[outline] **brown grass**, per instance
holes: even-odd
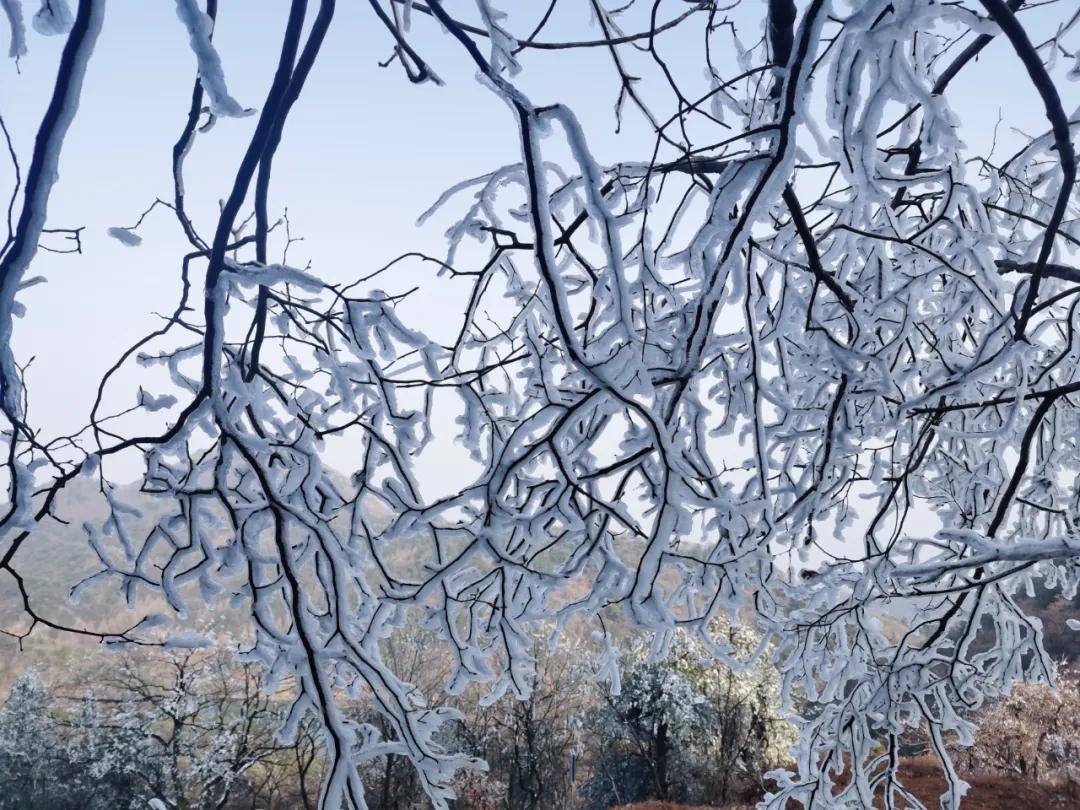
[[[997,776],[972,776],[965,777],[971,786],[963,802],[963,810],[1080,810],[1080,786],[1074,785],[1037,783],[1027,780]],[[947,789],[937,761],[929,756],[904,760],[901,766],[901,780],[929,808],[939,807],[938,797]],[[753,810],[753,803],[719,806],[691,806],[651,801],[622,807],[615,810]]]
[[[1066,785],[1038,783],[1018,778],[973,775],[964,777],[972,785],[963,802],[963,810],[1080,810],[1080,794]],[[946,789],[946,783],[940,772],[940,767],[930,756],[903,761],[901,768],[901,777],[904,783],[928,807],[938,807],[938,798]]]

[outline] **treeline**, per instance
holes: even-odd
[[[587,653],[573,642],[551,652],[540,638],[535,648],[537,675],[530,698],[487,701],[477,688],[452,697],[442,693],[450,665],[424,630],[388,640],[387,659],[437,705],[455,708],[463,714],[446,743],[486,760],[490,769],[459,774],[457,808],[481,810],[577,807],[591,810],[650,799],[717,804],[752,800],[761,794],[760,774],[784,761],[795,731],[780,718],[778,678],[766,662],[738,675],[711,660],[694,642],[682,640],[664,665],[651,664],[646,648],[631,648],[619,659],[620,692],[596,683]],[[220,649],[156,649],[118,653],[76,676],[31,671],[20,677],[0,711],[0,810],[113,810],[119,808],[194,810],[307,810],[316,806],[322,769],[317,727],[302,722],[293,741],[278,738],[289,696],[261,692],[257,668]],[[374,757],[363,764],[368,805],[375,810],[409,810],[429,807],[408,760],[392,754]],[[354,721],[394,738],[384,718],[361,700],[349,707]],[[728,632],[735,652],[748,655],[755,639],[740,630]]]
[[[414,630],[386,641],[386,659],[434,702],[462,713],[445,744],[487,761],[489,770],[464,772],[456,780],[457,810],[536,810],[556,807],[595,810],[652,799],[691,804],[751,806],[765,789],[761,774],[785,762],[795,729],[780,718],[779,682],[774,669],[764,661],[739,674],[714,662],[696,642],[680,639],[665,664],[651,664],[646,647],[631,647],[618,659],[619,693],[597,683],[584,642],[569,642],[552,651],[538,638],[535,647],[537,677],[528,700],[505,696],[491,702],[475,687],[453,697],[443,692],[451,667],[431,633]],[[312,810],[317,806],[322,764],[319,730],[312,721],[300,722],[292,740],[279,737],[289,703],[288,689],[269,695],[261,688],[259,668],[220,648],[136,650],[98,657],[92,666],[23,673],[0,708],[0,810]],[[1058,691],[1036,684],[1017,687],[1011,696],[988,703],[971,718],[980,724],[972,746],[950,745],[962,772],[1080,786],[1080,684],[1073,670],[1058,673]],[[375,810],[418,810],[429,806],[408,760],[386,753],[363,763],[368,805]],[[354,722],[392,740],[393,734],[386,720],[361,699],[348,706]],[[735,656],[747,658],[756,641],[747,631],[727,631]]]

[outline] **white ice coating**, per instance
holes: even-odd
[[[93,2],[87,10],[86,29],[72,56],[66,82],[55,90],[56,115],[49,130],[39,135],[28,177],[14,241],[0,260],[0,390],[0,403],[9,420],[20,422],[23,417],[22,388],[19,369],[12,347],[13,319],[21,309],[14,297],[22,287],[25,275],[38,250],[39,241],[46,223],[49,198],[59,177],[58,168],[64,139],[78,108],[86,70],[100,31],[104,14],[104,2]],[[12,473],[15,478],[12,488],[16,508],[8,522],[0,525],[0,534],[25,525],[30,518],[30,496],[33,486],[32,475],[17,461]]]
[[[133,247],[141,245],[142,241],[142,237],[134,231],[130,229],[121,227],[110,227],[106,229],[108,235],[126,246]]]
[[[10,41],[8,52],[9,58],[17,58],[27,54],[26,31],[21,0],[0,0],[0,4],[8,20]]]
[[[210,102],[211,113],[219,117],[242,117],[252,114],[252,110],[245,108],[230,95],[228,91],[221,59],[211,40],[213,23],[209,16],[201,9],[197,0],[176,0],[176,12],[189,34],[190,46],[197,59],[199,77]]]
[[[46,36],[56,36],[66,34],[71,30],[74,20],[72,13],[67,0],[42,0],[41,6],[32,19],[32,24],[35,31]]]

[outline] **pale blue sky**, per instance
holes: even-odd
[[[61,162],[61,178],[50,207],[50,226],[86,226],[83,256],[41,255],[30,273],[47,275],[50,283],[21,295],[29,315],[15,326],[19,359],[36,358],[30,381],[32,415],[52,432],[80,426],[98,376],[121,349],[155,324],[151,312],[171,309],[178,287],[179,257],[186,248],[173,221],[162,212],[143,229],[144,245],[128,249],[104,235],[107,226],[131,224],[156,195],[170,195],[170,150],[186,115],[196,65],[171,0],[110,0],[103,33],[91,62],[85,93]],[[390,39],[365,2],[342,2],[309,84],[288,123],[284,145],[275,163],[273,209],[287,205],[295,233],[306,240],[292,248],[290,263],[313,262],[316,271],[330,280],[344,280],[367,272],[407,249],[440,252],[444,219],[418,231],[415,218],[445,187],[518,158],[515,122],[500,100],[474,80],[474,69],[455,44],[427,18],[415,15],[415,44],[447,82],[447,87],[411,85],[396,65],[384,70],[376,64],[390,53]],[[628,107],[623,135],[615,137],[611,109],[618,89],[606,50],[524,54],[521,83],[537,102],[566,101],[578,114],[600,162],[642,158],[646,134],[637,113]],[[987,146],[999,111],[1031,132],[1044,129],[1038,100],[1005,42],[996,42],[950,87],[949,101],[965,120],[964,137],[972,147]],[[286,0],[222,0],[216,38],[232,93],[243,105],[259,107],[271,78],[288,6]],[[30,52],[20,63],[0,62],[0,108],[25,159],[52,81],[62,40],[30,33]],[[234,167],[255,120],[225,120],[198,141],[188,165],[188,189],[195,218],[209,232],[217,201],[228,193]],[[453,330],[461,286],[440,282],[404,311],[428,329]],[[545,38],[599,36],[585,0],[565,0]],[[514,0],[510,27],[517,33],[528,31],[547,6],[546,0]],[[747,42],[760,36],[761,0],[747,0],[735,17]],[[698,51],[681,46],[664,52],[688,77],[702,75]],[[386,286],[391,290],[430,280],[430,270],[405,265]],[[1080,85],[1063,81],[1069,113],[1080,104]],[[461,16],[475,17],[471,1],[457,0],[446,5]],[[686,5],[672,0],[661,5],[661,20],[681,12]],[[735,65],[731,51],[718,54],[720,64]],[[10,172],[0,167],[0,187],[7,189]],[[1002,130],[1002,150],[1016,139]]]

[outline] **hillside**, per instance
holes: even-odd
[[[80,478],[72,482],[57,499],[56,519],[43,521],[20,549],[15,562],[24,578],[35,609],[49,618],[71,626],[99,630],[122,628],[134,623],[146,611],[162,609],[162,604],[142,591],[134,607],[125,604],[114,579],[97,582],[82,591],[74,603],[69,594],[80,581],[100,568],[86,538],[85,523],[100,525],[107,513],[103,497],[94,480]],[[0,635],[0,690],[5,691],[11,680],[28,666],[66,666],[78,657],[93,653],[101,647],[96,641],[39,627],[23,641]],[[1058,592],[1040,587],[1034,597],[1018,596],[1021,607],[1042,619],[1045,647],[1053,659],[1071,664],[1080,660],[1080,634],[1068,628],[1067,620],[1080,618],[1080,594],[1071,599],[1062,598]],[[248,631],[246,613],[224,606],[214,610],[199,606],[181,627],[194,627],[241,639]],[[119,489],[124,501],[136,505],[143,515],[131,518],[132,532],[146,532],[168,504],[157,503],[153,495],[139,492],[134,484]],[[13,581],[0,577],[0,628],[17,633],[27,627]],[[398,573],[415,572],[421,562],[414,546],[404,543],[386,553]],[[376,525],[387,517],[376,512],[371,519]]]

